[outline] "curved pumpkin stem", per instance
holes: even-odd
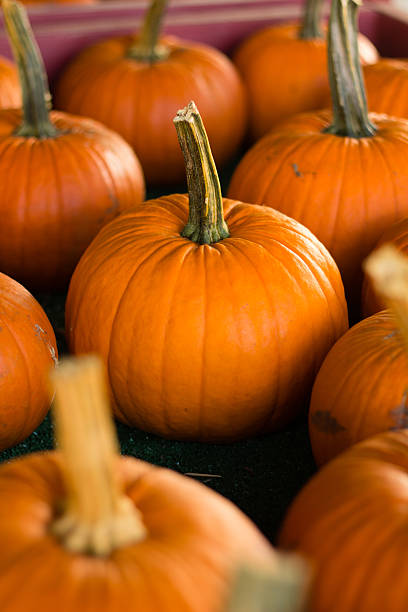
[[[306,0],[303,21],[299,34],[299,39],[310,40],[324,37],[321,29],[321,17],[323,2],[323,0]]]
[[[152,0],[144,19],[137,43],[129,48],[127,53],[127,57],[141,61],[152,63],[156,61],[165,59],[169,54],[167,47],[158,44],[162,24],[167,5],[169,0]]]
[[[116,470],[119,454],[109,408],[108,396],[104,370],[100,360],[96,355],[64,359],[51,376],[55,389],[55,402],[54,413],[58,445],[62,453],[67,496],[65,513],[52,524],[53,533],[61,539],[65,548],[71,552],[101,556],[109,555],[115,549],[135,543],[144,538],[146,531],[139,514],[129,498],[124,495],[122,487],[117,478]]]
[[[386,244],[375,251],[364,261],[363,266],[365,271],[369,276],[377,293],[381,296],[384,302],[394,315],[408,349],[408,257],[402,254],[392,244]]]
[[[180,145],[184,156],[189,196],[189,219],[181,235],[200,244],[210,244],[221,240],[229,236],[228,228],[223,216],[223,204],[220,183],[205,129],[195,103],[191,101],[188,106],[178,111],[174,121]]]
[[[359,57],[357,16],[358,12],[358,0],[332,0],[328,37],[328,54],[329,76],[333,107],[333,124],[324,131],[340,136],[346,136],[354,138],[372,137],[376,132],[376,128],[369,118],[368,114],[365,90]]]
[[[15,60],[18,67],[23,101],[23,124],[14,132],[18,137],[51,138],[58,136],[59,132],[49,119],[49,110],[51,106],[51,100],[46,73],[38,47],[35,41],[25,8],[20,3],[13,0],[3,0],[2,5],[7,32]]]

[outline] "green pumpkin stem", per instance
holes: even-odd
[[[146,536],[146,530],[139,513],[131,500],[123,493],[123,483],[118,479],[117,466],[119,451],[110,411],[105,371],[99,356],[82,356],[75,358],[67,358],[50,374],[55,391],[54,414],[58,446],[60,451],[66,494],[66,498],[62,515],[57,517],[51,525],[51,531],[61,541],[64,548],[72,553],[106,557],[115,550],[138,542]]]
[[[128,49],[127,56],[130,58],[151,63],[165,59],[169,54],[169,50],[164,46],[159,44],[158,41],[160,36],[162,23],[167,6],[169,0],[152,0],[144,19],[137,43]]]
[[[328,37],[328,54],[329,76],[333,107],[333,124],[324,131],[340,136],[355,138],[372,137],[376,132],[376,128],[369,118],[364,84],[359,57],[357,16],[358,12],[358,0],[332,0]]]
[[[13,0],[3,0],[2,5],[4,17],[9,39],[18,69],[22,92],[23,106],[23,124],[15,131],[15,135],[23,137],[46,138],[54,138],[60,133],[49,118],[49,112],[51,105],[51,100],[45,68],[29,22],[25,8],[20,3]]]
[[[185,161],[189,198],[189,219],[181,234],[183,236],[199,244],[209,244],[217,242],[229,236],[228,228],[223,215],[223,204],[220,183],[205,129],[198,111],[193,101],[186,108],[179,110],[174,120],[180,145]]]
[[[321,29],[321,17],[323,0],[306,0],[304,13],[302,25],[299,34],[299,39],[310,40],[324,37]]]

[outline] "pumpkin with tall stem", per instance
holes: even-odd
[[[365,266],[368,274],[388,308],[362,321],[349,330],[333,347],[327,356],[315,380],[311,400],[309,415],[309,430],[313,453],[318,464],[324,463],[351,445],[382,431],[408,428],[408,303],[408,259],[389,245],[385,245],[369,257]],[[399,293],[391,294],[396,286]]]
[[[66,329],[70,348],[73,353],[95,352],[101,355],[108,367],[115,413],[125,423],[169,438],[226,441],[281,427],[295,417],[307,395],[318,367],[331,346],[347,327],[347,315],[343,289],[337,268],[327,251],[306,228],[278,212],[222,198],[219,181],[204,127],[196,106],[192,103],[176,115],[175,124],[185,158],[189,195],[173,195],[146,202],[143,207],[125,213],[101,230],[82,258],[72,278],[66,304]]]
[[[178,612],[185,609],[194,612],[220,612],[226,600],[236,569],[245,560],[272,568],[277,563],[274,551],[257,529],[234,505],[203,485],[179,474],[130,457],[120,457],[109,412],[104,371],[98,358],[84,355],[76,361],[65,361],[55,371],[52,381],[56,391],[55,404],[57,452],[33,454],[0,466],[0,535],[4,544],[0,551],[0,608],[9,612],[52,612],[57,608],[62,612],[118,612]]]
[[[120,137],[94,121],[49,110],[50,98],[45,71],[23,6],[11,0],[5,0],[2,4],[7,31],[19,70],[23,99],[23,110],[0,110],[0,173],[3,177],[0,204],[2,223],[0,246],[0,269],[31,288],[50,290],[66,286],[80,256],[99,229],[121,211],[141,201],[144,195],[144,180],[138,160],[129,146]]]
[[[322,108],[329,93],[329,84],[327,76],[327,48],[321,16],[323,0],[305,0],[303,20],[300,24],[287,24],[273,25],[254,33],[240,45],[232,58],[242,76],[248,92],[249,104],[249,127],[252,140],[257,140],[263,136],[282,120],[296,113]],[[365,36],[359,34],[359,48],[360,58],[363,64],[370,64],[377,61],[378,54],[374,46]]]
[[[221,166],[235,153],[243,137],[246,126],[247,111],[245,91],[238,72],[229,59],[216,49],[198,43],[161,36],[161,25],[168,0],[152,0],[139,34],[122,36],[100,42],[82,51],[67,68],[57,84],[56,97],[58,107],[72,113],[93,117],[119,133],[131,144],[141,162],[148,183],[176,183],[184,180],[184,166],[171,120],[178,109],[194,98],[199,106],[211,140],[216,161]]]
[[[358,316],[362,278],[361,264],[387,227],[408,214],[408,125],[405,121],[382,115],[368,114],[357,46],[357,2],[353,0],[333,0],[329,28],[328,51],[333,110],[301,114],[287,120],[262,139],[246,154],[233,175],[228,195],[243,200],[276,208],[304,224],[319,238],[332,254],[341,272],[353,318]]]

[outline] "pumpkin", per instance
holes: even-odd
[[[229,190],[230,197],[257,204],[272,206],[306,225],[326,246],[339,266],[353,318],[359,310],[362,278],[361,264],[388,226],[408,214],[408,123],[402,120],[373,114],[368,115],[357,47],[357,6],[354,0],[333,0],[328,37],[330,77],[334,112],[324,111],[300,114],[283,122],[255,145],[244,157],[233,174]]]
[[[394,224],[385,232],[376,246],[377,247],[390,243],[396,247],[400,252],[408,255],[408,218],[404,218]],[[367,317],[380,311],[386,308],[386,304],[381,295],[377,294],[369,275],[365,274],[364,277],[362,293],[362,313]]]
[[[49,369],[56,364],[58,355],[54,333],[46,315],[40,305],[28,291],[17,282],[0,272],[0,451],[8,448],[23,440],[34,431],[44,418],[50,406],[49,392],[47,379]]]
[[[173,37],[159,37],[166,0],[152,0],[140,34],[121,36],[99,42],[82,51],[68,66],[57,83],[56,100],[58,108],[99,120],[122,135],[132,146],[141,162],[147,181],[151,183],[174,183],[184,180],[184,166],[171,120],[180,107],[193,98],[199,106],[209,134],[217,163],[222,165],[235,153],[246,128],[247,107],[244,87],[236,69],[228,58],[216,49],[194,42],[189,42]]]
[[[0,246],[0,269],[31,288],[51,289],[66,286],[79,257],[102,225],[129,206],[142,201],[144,194],[143,177],[139,163],[130,147],[120,137],[94,121],[48,110],[47,102],[49,95],[43,66],[23,7],[17,3],[7,0],[2,4],[9,36],[19,68],[24,103],[23,110],[0,110],[0,172],[3,184],[0,208],[2,227]]]
[[[323,108],[329,93],[329,84],[327,76],[327,47],[325,38],[320,27],[322,0],[306,0],[303,21],[301,25],[286,23],[267,27],[254,33],[241,44],[232,57],[247,87],[250,111],[249,116],[249,129],[252,140],[258,140],[273,128],[279,121],[299,112]],[[378,61],[378,53],[370,41],[364,35],[359,35],[359,51],[361,60],[365,65]]]
[[[6,58],[0,56],[0,109],[7,108],[17,108],[21,106],[21,95],[17,69],[16,69],[15,65]]]
[[[364,75],[367,94],[368,105],[371,110],[380,113],[384,113],[398,117],[408,118],[408,61],[387,58],[383,58],[372,65],[364,67]]]
[[[175,123],[185,157],[189,196],[177,194],[156,199],[125,213],[101,230],[81,259],[71,280],[66,305],[66,329],[70,350],[75,354],[93,352],[100,354],[107,365],[116,416],[125,423],[170,438],[210,441],[228,441],[284,426],[299,412],[321,362],[332,344],[347,329],[347,314],[342,283],[336,266],[324,247],[300,224],[273,210],[222,198],[219,181],[203,125],[196,107],[192,103],[176,115]]]
[[[116,612],[121,609],[130,612],[220,612],[237,566],[245,559],[273,567],[275,556],[271,547],[252,523],[234,505],[200,483],[164,468],[158,468],[133,458],[119,456],[101,380],[101,371],[94,357],[85,357],[78,363],[64,363],[55,371],[57,436],[59,451],[31,455],[0,466],[0,531],[4,544],[1,549],[0,608],[9,612],[34,612],[55,610],[56,601],[61,612],[96,612]]]
[[[408,294],[408,259],[387,244],[373,254],[366,260],[365,266],[390,308],[365,319],[351,329],[333,346],[323,363],[314,383],[309,412],[309,433],[314,456],[319,466],[353,444],[383,431],[406,428],[408,424],[408,361],[407,357],[408,341]]]
[[[301,552],[310,559],[314,567],[309,610],[313,612],[344,612],[354,610],[361,612],[370,612],[382,610],[389,612],[405,612],[408,593],[408,585],[402,561],[405,557],[405,542],[404,538],[408,505],[408,438],[406,432],[387,432],[353,446],[320,470],[294,500],[285,519],[280,536],[280,544],[286,549]]]

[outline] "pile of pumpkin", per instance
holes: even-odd
[[[57,83],[55,101],[60,111],[51,111],[47,78],[23,7],[13,0],[3,0],[4,18],[19,72],[4,59],[0,75],[0,168],[2,174],[0,252],[0,448],[8,448],[28,436],[44,418],[54,393],[58,450],[13,461],[0,467],[0,609],[5,612],[49,610],[74,611],[205,612],[309,609],[315,612],[405,612],[404,534],[408,499],[408,384],[408,237],[408,128],[407,63],[380,59],[368,40],[357,35],[357,0],[332,0],[327,42],[320,28],[321,0],[308,0],[302,26],[282,25],[257,32],[239,47],[232,62],[213,48],[160,35],[166,1],[152,1],[140,34],[99,42],[75,58]],[[183,476],[118,455],[108,410],[126,424],[173,439],[226,442],[285,427],[296,418],[310,398],[309,435],[317,464],[327,463],[296,498],[283,524],[279,544],[310,562],[310,576],[296,565],[279,580],[280,557],[249,520],[225,499]],[[54,332],[41,306],[20,282],[31,290],[69,288],[66,305],[66,331],[70,352],[82,356],[59,366]],[[229,199],[222,197],[215,161],[221,166],[236,153],[246,133],[255,143],[238,163],[229,188]],[[186,173],[189,194],[165,196],[143,202],[146,185],[178,183]],[[248,562],[262,568],[265,578],[228,598],[234,579]],[[357,321],[363,283],[363,319],[348,331],[347,307]],[[331,98],[332,110],[320,110]],[[254,596],[261,581],[264,595]]]

